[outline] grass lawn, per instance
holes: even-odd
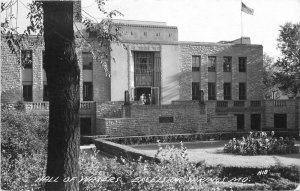
[[[223,151],[224,144],[229,141],[200,141],[198,142],[190,142],[184,143],[184,146],[187,147],[188,154],[188,158],[192,161],[199,162],[197,161],[205,160],[206,164],[213,166],[220,164],[224,166],[250,167],[259,167],[266,168],[273,165],[277,165],[286,166],[294,164],[300,166],[300,154],[271,155],[244,156],[225,153]],[[154,156],[158,148],[157,144],[148,144],[146,145],[132,145],[132,147],[150,155]],[[178,143],[162,143],[163,147],[168,144],[178,147],[181,145]],[[300,146],[300,142],[297,142],[297,146]]]

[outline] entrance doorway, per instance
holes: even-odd
[[[83,117],[85,118],[80,118],[80,131],[81,135],[91,135],[91,118],[89,117]]]
[[[245,122],[244,118],[244,114],[237,114],[235,115],[237,118],[237,129],[240,130],[244,129],[244,125],[245,123],[244,120]]]

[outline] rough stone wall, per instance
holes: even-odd
[[[1,41],[1,63],[2,61],[1,68],[1,79],[1,89],[2,93],[1,100],[2,103],[15,102],[19,100],[21,100],[22,84],[21,77],[21,68],[19,64],[17,63],[17,59],[15,55],[11,53],[10,49],[9,48],[5,42]]]
[[[2,96],[1,101],[4,103],[16,102],[22,100],[22,77],[23,69],[17,60],[17,55],[12,53],[9,48],[5,42],[1,42],[2,50],[1,58],[2,64],[2,75],[1,73],[2,81]],[[35,36],[29,38],[28,42],[25,43],[24,50],[32,50],[32,90],[33,102],[43,102],[43,54],[44,46],[41,40],[37,41]],[[101,102],[110,100],[110,78],[108,74],[106,74],[102,64],[95,56],[93,64],[93,85],[94,101]],[[82,51],[89,51],[82,49],[76,49],[78,64],[81,70],[80,77],[80,99],[82,102],[83,92],[83,76],[82,55]],[[30,68],[25,70],[31,70]]]
[[[97,118],[97,132],[103,134],[120,136],[139,135],[158,135],[163,134],[186,133],[192,133],[197,131],[199,127],[206,123],[206,116],[204,110],[203,111],[199,105],[194,106],[188,105],[167,105],[155,106],[135,105],[131,105],[130,108],[131,118]],[[165,123],[159,121],[160,117],[173,117],[173,122],[169,122]]]
[[[123,101],[118,101],[114,102],[101,102],[103,103],[97,102],[96,105],[96,114],[97,118],[121,118],[122,111],[121,110],[124,103]]]
[[[2,86],[2,92],[1,102],[6,103],[13,103],[22,100],[23,95],[22,94],[22,71],[25,70],[21,67],[21,63],[22,62],[18,63],[17,55],[13,53],[11,51],[4,40],[1,43],[1,52],[2,50],[1,56],[2,66],[1,70]],[[42,52],[44,48],[41,39],[37,40],[36,37],[29,37],[28,41],[24,45],[23,50],[32,50],[32,62],[33,60],[32,69],[32,76],[33,102],[43,101],[43,89],[42,56]]]
[[[297,125],[297,110],[296,112],[297,106],[297,101],[299,100],[266,100],[265,103],[265,118],[264,116],[265,122],[265,127],[268,128],[274,128],[274,115],[275,113],[280,114],[287,114],[287,127],[288,129],[292,129],[297,128],[296,123]]]
[[[96,51],[98,52],[94,51],[93,60],[93,87],[94,101],[99,102],[111,101],[111,76],[110,78],[111,73],[110,68],[110,64],[111,64],[108,58],[109,58],[110,54],[106,48],[98,44],[100,44],[97,40],[89,39],[91,40],[91,44],[94,50],[98,50]],[[88,49],[83,50],[88,52]],[[107,68],[107,72],[106,73],[105,68]]]
[[[39,46],[34,49],[33,50],[33,64],[32,68],[33,76],[33,88],[32,86],[33,92],[33,101],[36,102],[42,102],[43,100],[43,52],[44,48],[43,46]]]
[[[232,92],[232,99],[237,101],[238,97],[238,83],[242,80],[239,76],[238,71],[238,57],[247,57],[247,99],[254,100],[259,100],[263,99],[262,85],[262,78],[263,62],[262,64],[263,49],[261,45],[240,45],[209,43],[180,43],[180,58],[182,77],[179,84],[180,88],[180,100],[191,100],[192,96],[191,94],[192,76],[192,55],[196,55],[201,56],[201,88],[204,92],[204,97],[207,101],[208,95],[208,84],[207,86],[208,78],[208,73],[207,68],[208,60],[208,56],[217,56],[216,73],[216,78],[217,100],[223,100],[223,85],[225,76],[223,70],[223,56],[232,56],[232,70],[231,74]]]
[[[210,121],[202,127],[201,126],[198,130],[198,132],[216,132],[221,131],[219,132],[228,131],[235,131],[237,130],[237,126],[236,117],[233,115],[216,115],[210,117]]]

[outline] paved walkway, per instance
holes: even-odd
[[[291,165],[296,165],[300,166],[300,154],[271,155],[249,156],[236,155],[224,153],[222,152],[224,144],[228,141],[200,141],[198,142],[194,142],[184,143],[184,145],[188,150],[188,156],[191,161],[199,161],[204,160],[209,165],[216,165],[220,164],[226,166],[254,167],[266,168],[270,166],[278,164],[286,166]],[[144,153],[154,156],[158,147],[157,148],[157,144],[152,144],[148,145],[143,145],[131,146],[137,149]],[[299,142],[296,143],[300,146]],[[173,145],[179,145],[177,143]]]

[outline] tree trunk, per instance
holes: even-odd
[[[56,182],[46,182],[46,191],[75,191],[79,190],[78,180],[79,174],[79,162],[80,143],[79,114],[80,97],[79,90],[80,72],[75,51],[75,41],[73,27],[73,2],[58,1],[54,2],[43,2],[44,16],[44,29],[45,51],[45,68],[49,90],[49,100],[50,104],[49,111],[49,117],[48,154],[46,175],[54,179],[58,178]],[[77,178],[69,182],[67,178]]]

